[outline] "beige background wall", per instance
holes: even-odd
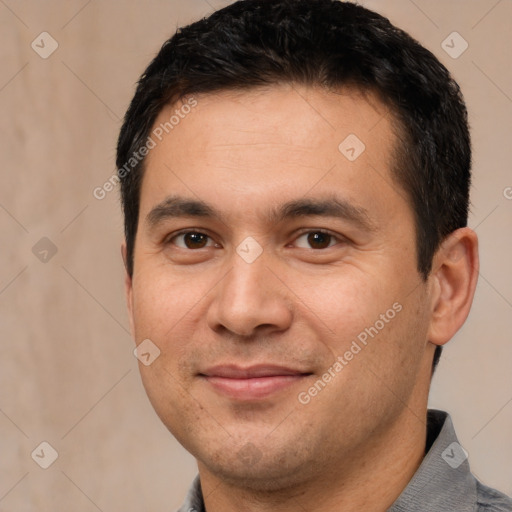
[[[93,198],[92,189],[103,184],[113,172],[115,142],[122,117],[133,92],[136,79],[162,43],[176,28],[229,3],[203,0],[101,1],[0,1],[0,141],[2,149],[0,200],[0,337],[0,511],[172,511],[178,507],[195,472],[195,463],[159,422],[142,390],[129,332],[123,292],[123,272],[119,248],[123,229],[116,189],[101,201]],[[508,0],[375,0],[362,3],[390,17],[438,55],[460,81],[469,106],[474,142],[473,206],[470,224],[480,235],[482,267],[474,308],[467,323],[445,351],[432,389],[431,406],[449,410],[476,475],[487,483],[512,495],[512,257],[512,77],[510,57],[512,26],[512,3]],[[58,459],[46,471],[37,465],[30,453],[44,440],[58,451]],[[451,32],[458,31],[470,46],[457,60],[449,56],[440,45]],[[34,38],[45,52],[51,43],[45,39],[44,50],[37,36],[45,30],[58,42],[58,49],[45,60],[30,47]],[[52,257],[52,247],[43,237],[50,239],[57,251]]]

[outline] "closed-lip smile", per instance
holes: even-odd
[[[224,364],[211,367],[199,373],[199,377],[205,379],[213,388],[217,392],[232,399],[245,401],[260,400],[289,387],[312,374],[309,372],[280,365],[262,364],[245,367],[229,364]]]

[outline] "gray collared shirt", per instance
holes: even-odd
[[[429,410],[427,425],[427,447],[431,445],[420,466],[409,483],[387,512],[512,512],[512,499],[497,491],[482,484],[471,474],[467,456],[457,439],[451,418],[445,411]],[[206,512],[202,495],[199,477],[197,475],[179,512]]]

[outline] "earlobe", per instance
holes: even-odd
[[[436,345],[442,345],[449,341],[463,324],[469,313],[473,299],[477,281],[479,268],[478,247],[478,241],[476,233],[469,228],[460,228],[449,235],[443,242],[434,257],[433,268],[431,276],[431,317],[429,331],[429,341]]]

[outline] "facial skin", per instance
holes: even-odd
[[[283,85],[260,89],[195,96],[199,104],[148,154],[142,188],[133,277],[125,280],[132,332],[137,344],[148,337],[162,352],[150,366],[140,366],[143,383],[157,414],[184,447],[197,458],[207,511],[254,510],[333,510],[387,510],[408,482],[424,456],[426,407],[434,347],[449,340],[467,317],[474,291],[478,266],[476,235],[467,228],[456,231],[436,253],[432,274],[426,282],[417,271],[414,217],[406,195],[391,176],[394,121],[380,101],[348,91],[338,94],[308,87]],[[242,370],[257,365],[278,365],[300,372],[300,376],[262,379],[263,384],[286,382],[280,390],[257,395],[258,379],[241,381],[245,393],[226,394],[214,385],[227,379],[208,377],[215,365],[232,365]],[[351,358],[307,404],[298,401],[350,348],[360,333],[373,326],[396,304],[402,308]],[[219,216],[153,216],[153,225],[147,215],[171,196],[207,203]],[[342,217],[326,215],[270,216],[288,202],[301,201],[319,202],[335,198],[344,205]],[[355,161],[350,161],[337,147],[350,134],[355,134],[367,147]],[[250,264],[240,255],[255,254],[245,238],[253,237],[263,252]],[[168,120],[178,106],[164,108],[155,125]],[[184,237],[181,230],[207,234]],[[332,237],[315,235],[319,230],[328,232]]]

